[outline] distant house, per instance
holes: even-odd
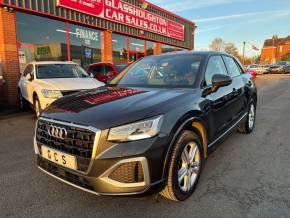
[[[264,45],[261,51],[261,64],[272,64],[280,60],[284,58],[282,57],[288,57],[290,52],[290,35],[284,38],[280,38],[277,36],[273,36],[273,38],[271,39],[266,39],[264,43]]]

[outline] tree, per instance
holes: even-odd
[[[229,42],[231,43],[226,43],[225,46],[224,51],[227,53],[236,57],[238,57],[238,50],[234,43],[233,43]]]
[[[209,46],[209,49],[213,51],[220,51],[218,52],[224,51],[225,43],[221,38],[215,38]]]

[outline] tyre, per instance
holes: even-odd
[[[35,96],[34,99],[34,108],[36,116],[39,117],[41,113],[41,106],[38,96]]]
[[[23,111],[27,110],[27,104],[24,99],[20,90],[19,90],[18,94],[19,92],[19,108],[22,112]]]
[[[175,144],[170,161],[169,166],[168,178],[166,187],[159,193],[166,198],[175,201],[183,201],[190,197],[194,191],[197,185],[200,176],[203,163],[203,157],[202,146],[199,136],[193,132],[189,131],[183,131],[178,138]]]
[[[242,125],[238,130],[239,133],[248,134],[249,134],[254,130],[256,119],[256,105],[253,100],[251,102],[248,109],[246,122],[242,124]]]

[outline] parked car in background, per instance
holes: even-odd
[[[290,62],[284,61],[279,61],[277,62],[269,68],[269,72],[275,74],[275,73],[282,74],[290,73]]]
[[[256,71],[252,69],[247,69],[246,67],[245,72],[251,74],[254,80],[257,76],[257,72]]]
[[[262,65],[262,67],[264,70],[264,74],[268,74],[270,71],[270,69],[271,65]]]
[[[129,64],[122,64],[104,63],[95,63],[97,64],[92,64],[87,67],[87,71],[88,73],[93,75],[94,78],[102,82],[107,83],[109,79],[113,78],[115,76],[125,69],[128,65]]]
[[[267,71],[268,70],[261,65],[255,64],[254,64],[252,65],[245,66],[246,69],[255,71],[257,75],[258,74],[265,74]]]
[[[37,116],[39,116],[42,110],[43,110],[49,105],[57,99],[81,90],[86,90],[90,89],[97,88],[105,84],[92,78],[77,64],[72,62],[30,62],[25,68],[20,78],[18,85],[20,107],[23,109],[26,105],[30,105],[35,111]]]
[[[237,130],[241,133],[248,134],[254,130],[256,114],[257,91],[250,75],[244,72],[243,68],[235,58],[225,53],[213,52],[192,52],[168,53],[144,58],[136,62],[112,79],[108,85],[100,88],[68,96],[56,101],[42,113],[36,126],[34,146],[38,166],[43,172],[72,186],[97,195],[134,195],[160,192],[165,198],[176,201],[183,201],[192,195],[196,187],[202,171],[204,163],[210,152],[228,136]],[[229,157],[230,153],[223,158]]]

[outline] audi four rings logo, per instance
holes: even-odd
[[[55,126],[48,126],[47,129],[49,135],[56,138],[61,139],[65,139],[67,136],[67,130],[64,128],[59,127]]]

